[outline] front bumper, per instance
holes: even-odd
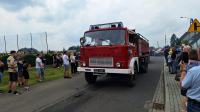
[[[109,68],[96,68],[82,67],[78,67],[78,71],[81,72],[91,72],[95,73],[95,70],[101,69],[99,70],[104,70],[103,73],[110,73],[123,74],[131,74],[131,69],[123,69]]]

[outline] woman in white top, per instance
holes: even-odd
[[[75,58],[74,53],[71,53],[70,56],[70,61],[71,59],[70,65],[71,63],[71,73],[74,74],[75,72],[75,68],[76,70],[75,65]]]

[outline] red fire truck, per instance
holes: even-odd
[[[78,67],[78,71],[86,73],[85,74],[85,78],[88,83],[91,84],[95,83],[98,76],[106,75],[113,76],[118,76],[125,77],[125,81],[126,79],[128,83],[128,85],[133,86],[134,84],[134,80],[139,72],[145,73],[148,69],[149,55],[149,43],[147,39],[140,34],[135,32],[135,30],[127,29],[129,28],[124,27],[122,22],[116,22],[112,23],[100,24],[95,25],[91,25],[89,31],[85,31],[84,37],[80,38],[81,49],[80,50],[80,59],[81,65],[82,66]]]

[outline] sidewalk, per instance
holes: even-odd
[[[183,97],[181,96],[179,82],[175,80],[175,74],[169,74],[169,72],[167,66],[164,66],[164,75],[165,91],[165,112],[182,112],[184,110]]]
[[[22,95],[17,96],[12,94],[1,94],[0,97],[0,111],[3,112],[36,112],[44,108],[54,104],[62,100],[66,99],[71,96],[75,94],[85,88],[87,88],[87,84],[84,79],[83,75],[80,74],[75,76],[71,79],[61,79],[53,81],[37,84],[31,87],[29,92],[22,92]]]
[[[148,110],[150,111],[148,112],[183,112],[183,111],[185,108],[183,104],[183,97],[181,96],[179,84],[180,83],[175,80],[175,74],[169,74],[168,67],[164,65],[163,70],[163,72],[161,74],[160,79],[156,88],[152,102],[152,108]]]

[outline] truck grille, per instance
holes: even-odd
[[[89,66],[98,67],[113,67],[113,58],[111,57],[106,57],[100,58],[92,57],[94,58],[90,58],[89,61]]]

